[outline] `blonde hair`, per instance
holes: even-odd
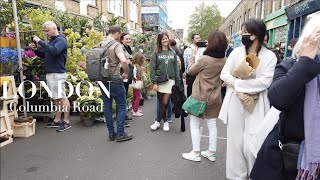
[[[304,39],[308,36],[312,35],[313,34],[320,32],[320,20],[319,22],[320,17],[320,13],[318,13],[309,20],[305,26],[301,35],[299,38],[299,39],[294,47],[293,51],[292,52],[292,57],[294,58],[298,58],[300,57],[299,52],[300,49]]]

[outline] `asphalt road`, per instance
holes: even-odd
[[[164,132],[161,128],[154,132],[150,130],[155,111],[155,100],[146,100],[144,106],[140,107],[145,115],[134,120],[126,131],[132,132],[134,136],[133,140],[125,142],[108,142],[105,124],[100,122],[91,127],[86,127],[82,125],[78,116],[72,116],[72,128],[62,133],[56,133],[55,129],[45,128],[45,122],[38,121],[36,125],[36,134],[28,138],[14,138],[13,143],[1,148],[1,180],[115,180],[213,180],[225,180],[226,134],[226,126],[218,121],[218,131],[217,158],[216,162],[211,162],[203,157],[201,162],[193,162],[182,159],[181,154],[184,152],[188,152],[192,150],[189,123],[189,118],[186,119],[186,132],[180,132],[180,119],[174,119],[169,132]],[[205,122],[202,122],[203,134],[201,141],[201,149],[205,151],[208,147],[208,133]]]

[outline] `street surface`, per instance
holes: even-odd
[[[184,152],[188,152],[192,149],[189,125],[189,117],[186,118],[186,132],[180,132],[180,119],[175,119],[171,124],[169,132],[163,132],[162,127],[154,132],[150,130],[156,107],[156,100],[145,100],[144,106],[139,106],[145,115],[134,119],[130,127],[125,130],[134,134],[134,140],[123,142],[109,142],[106,133],[106,128],[104,123],[100,122],[91,127],[84,127],[78,116],[72,116],[71,121],[73,127],[65,132],[57,133],[55,129],[45,128],[45,123],[40,121],[36,123],[36,134],[28,138],[14,138],[13,143],[1,148],[1,180],[115,180],[225,180],[226,134],[226,126],[219,121],[218,124],[217,162],[211,162],[203,157],[201,162],[194,162],[182,159],[181,154]],[[201,150],[206,150],[208,147],[208,131],[204,120],[202,124],[203,129],[201,143]]]

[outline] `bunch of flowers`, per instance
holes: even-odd
[[[0,64],[1,76],[8,75],[12,75],[15,69],[17,68],[18,64],[18,51],[10,48],[1,48],[0,51]],[[24,52],[22,49],[21,52],[22,56],[24,56]]]

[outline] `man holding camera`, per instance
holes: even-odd
[[[37,56],[44,58],[44,68],[46,75],[47,84],[52,93],[52,98],[57,109],[55,115],[55,119],[49,124],[45,127],[58,127],[57,132],[62,132],[70,128],[71,128],[70,121],[70,105],[69,101],[66,97],[65,86],[64,84],[66,80],[66,71],[65,67],[67,55],[67,49],[68,47],[66,39],[63,35],[59,35],[56,24],[52,21],[48,21],[43,24],[44,31],[49,39],[50,41],[47,43],[42,40],[36,36],[32,36],[33,43],[29,44]],[[64,114],[64,118],[61,123],[61,117],[62,111]],[[37,44],[41,45],[41,49],[38,49]]]

